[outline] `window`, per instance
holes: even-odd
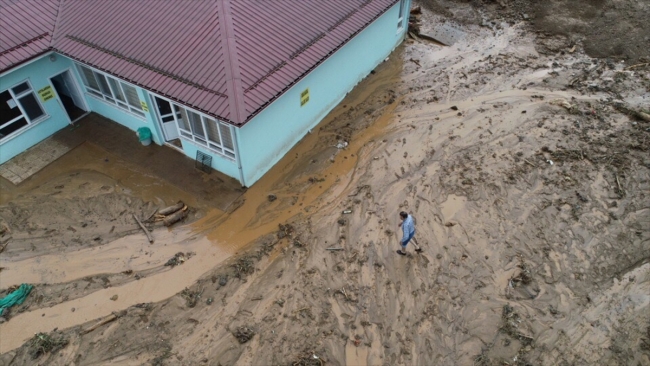
[[[404,16],[405,8],[404,10],[405,4],[405,0],[400,0],[399,6],[398,23],[398,31],[401,31],[403,27],[404,23]]]
[[[181,137],[206,147],[213,151],[231,158],[235,157],[231,126],[225,124],[186,108],[167,101],[157,96],[154,99],[163,123],[170,122],[175,119]],[[173,115],[171,112],[172,107],[174,111]]]
[[[136,88],[117,79],[93,70],[87,67],[77,64],[85,86],[88,93],[102,99],[107,102],[116,105],[122,109],[132,112],[139,116],[144,117],[145,115],[142,108]]]
[[[46,115],[41,105],[31,87],[29,83],[26,81],[1,92],[0,93],[0,141],[12,135],[16,134],[24,128],[37,122],[45,117]]]

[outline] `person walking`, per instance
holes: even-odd
[[[413,217],[405,212],[403,211],[399,214],[402,221],[397,226],[402,228],[403,234],[401,244],[402,249],[396,252],[401,255],[406,255],[406,248],[408,243],[412,240],[415,247],[415,252],[422,252],[422,250],[417,243],[417,240],[414,238],[416,230],[415,229],[415,222]]]

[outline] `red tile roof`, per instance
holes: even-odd
[[[0,0],[0,71],[5,70],[50,50],[51,40],[60,6],[60,0],[42,0],[30,1]]]
[[[0,46],[0,70],[5,70],[52,47],[58,52],[233,124],[241,126],[399,0],[165,0],[106,0],[98,1],[76,0],[0,0],[2,23],[10,25],[1,29]]]

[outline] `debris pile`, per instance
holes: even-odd
[[[203,293],[203,289],[201,289],[197,291],[193,291],[188,288],[186,288],[181,292],[181,296],[186,300],[186,305],[190,308],[194,308],[197,304],[201,298]]]
[[[176,254],[165,263],[165,266],[170,266],[173,268],[174,266],[181,265],[193,255],[194,254],[189,252],[187,253],[180,252]]]
[[[418,6],[411,9],[409,19],[408,29],[409,35],[413,38],[417,38],[413,36],[418,34],[420,33],[420,29],[421,23],[420,16],[422,13],[421,8],[422,7]]]
[[[33,338],[29,342],[29,353],[32,359],[36,359],[43,355],[47,353],[54,353],[62,349],[69,344],[69,340],[63,336],[63,334],[53,332],[49,334],[43,333],[39,333],[35,334]]]
[[[188,206],[181,201],[180,200],[177,204],[161,209],[153,213],[147,221],[150,222],[158,222],[162,221],[164,225],[168,227],[186,218],[188,214]]]

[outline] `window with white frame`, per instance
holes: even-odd
[[[205,115],[171,102],[165,99],[155,96],[155,103],[158,107],[160,117],[163,123],[175,121],[181,137],[206,147],[213,151],[231,158],[235,157],[232,129],[230,125],[225,124]],[[173,107],[174,113],[170,113]]]
[[[400,0],[399,6],[398,23],[398,31],[401,31],[404,25],[405,2],[407,2],[404,0]]]
[[[77,64],[78,69],[81,75],[85,86],[88,93],[114,105],[143,117],[145,116],[136,88],[128,84],[110,76],[81,65]]]
[[[0,141],[18,133],[23,129],[43,119],[46,115],[43,108],[40,103],[29,82],[25,81],[1,92],[0,93]]]

